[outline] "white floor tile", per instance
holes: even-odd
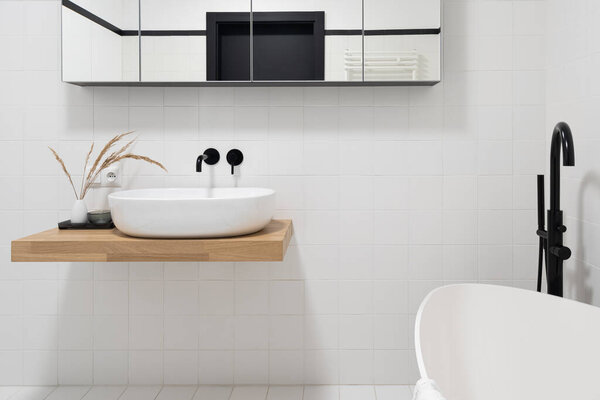
[[[82,400],[117,400],[122,395],[126,388],[125,386],[94,386],[83,398]]]
[[[412,391],[409,386],[389,385],[385,385],[383,386],[375,386],[376,396],[377,400],[412,400]]]
[[[53,392],[56,388],[55,386],[37,386],[35,387],[24,387],[11,397],[10,396],[10,400],[42,400],[46,398],[49,394]]]
[[[232,386],[200,386],[197,391],[193,399],[194,400],[229,400],[232,392]]]
[[[340,400],[376,400],[374,386],[368,385],[341,385],[340,388]]]
[[[230,400],[265,400],[268,390],[268,386],[238,386],[234,387],[231,395]]]
[[[197,389],[197,386],[166,386],[162,388],[159,394],[156,398],[156,400],[192,400]]]
[[[304,395],[303,400],[339,400],[340,396],[339,393],[339,386],[331,385],[308,385],[304,387]]]
[[[119,399],[120,400],[154,400],[162,388],[159,386],[129,386],[125,391]]]
[[[193,386],[58,386],[38,386],[34,387],[10,386],[0,387],[0,400],[176,400],[411,400],[414,386],[406,385],[311,385],[281,386],[277,385],[269,386],[262,385],[258,386],[246,385],[236,386],[210,385]]]
[[[269,386],[267,397],[267,400],[303,400],[303,386]]]
[[[45,400],[80,400],[90,391],[91,387],[89,386],[60,386],[49,395]]]
[[[21,387],[17,386],[3,386],[5,387],[0,387],[0,400],[6,400],[8,399],[21,389]]]

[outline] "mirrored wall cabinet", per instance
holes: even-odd
[[[62,0],[62,72],[64,81],[79,85],[116,86],[291,86],[434,85],[440,81],[441,67],[441,35],[440,0],[101,0]]]

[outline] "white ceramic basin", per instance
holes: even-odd
[[[183,188],[179,189],[148,189],[130,190],[112,193],[108,197],[113,221],[120,231],[131,236],[153,238],[202,238],[235,236],[253,233],[262,229],[271,221],[275,207],[275,193],[272,189],[254,188]]]

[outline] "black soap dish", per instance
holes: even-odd
[[[88,212],[88,221],[85,223],[73,223],[69,220],[63,221],[58,224],[59,229],[111,229],[115,227],[109,210],[95,210]]]
[[[58,228],[61,230],[65,230],[69,229],[78,230],[112,229],[115,227],[114,223],[111,221],[107,223],[103,224],[94,224],[90,222],[84,223],[73,224],[70,220],[66,220],[58,223]]]

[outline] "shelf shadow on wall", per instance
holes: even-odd
[[[593,266],[586,262],[586,252],[590,251],[583,240],[584,235],[591,233],[586,232],[586,223],[584,222],[586,215],[586,206],[584,203],[584,195],[591,190],[595,190],[600,194],[600,174],[594,171],[588,171],[581,180],[577,194],[578,213],[577,214],[577,232],[576,237],[577,239],[574,264],[571,268],[566,269],[565,291],[570,298],[592,305],[600,294],[595,296],[592,273]]]

